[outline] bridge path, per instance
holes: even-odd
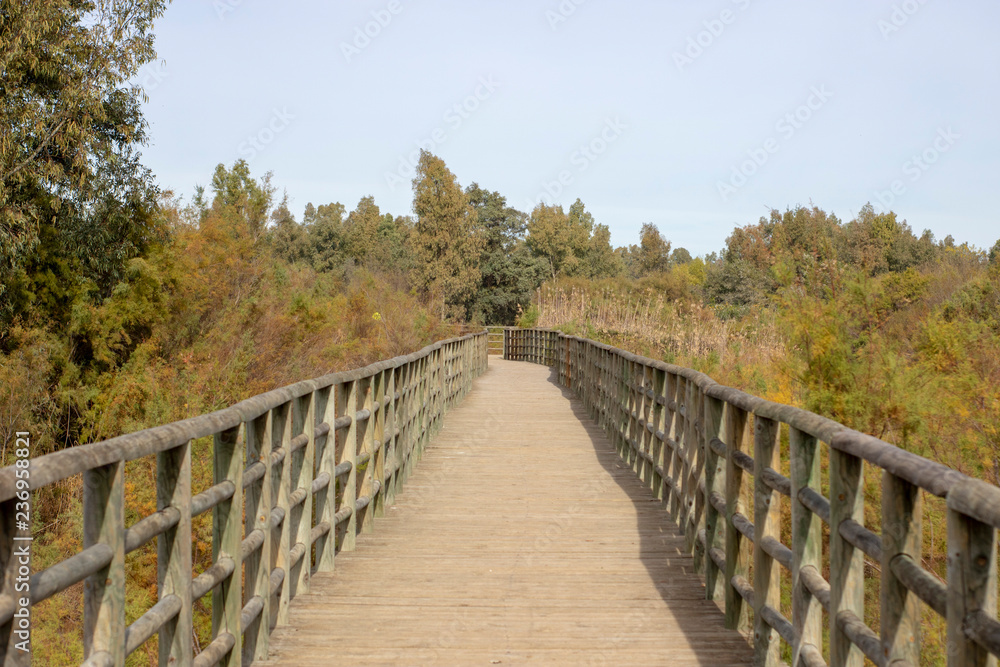
[[[356,551],[338,554],[335,574],[313,576],[310,593],[292,601],[290,624],[274,630],[270,664],[306,667],[316,665],[740,665],[751,664],[752,652],[740,634],[725,629],[718,605],[704,599],[704,589],[684,548],[683,538],[660,505],[620,458],[577,400],[554,382],[549,367],[490,358],[489,368],[463,402],[447,414],[443,428],[384,518],[376,519],[375,533],[359,536]]]

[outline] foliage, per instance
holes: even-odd
[[[157,194],[149,173],[139,163],[136,147],[146,141],[146,124],[140,111],[141,87],[130,83],[142,65],[154,58],[152,23],[165,9],[163,0],[134,0],[121,2],[70,0],[32,0],[2,3],[0,83],[0,267],[0,294],[6,297],[12,281],[18,282],[22,292],[4,299],[0,320],[5,326],[32,306],[24,297],[35,277],[25,267],[43,234],[61,250],[57,254],[74,265],[73,273],[89,277],[107,291],[122,266],[156,236],[149,223]]]
[[[420,159],[413,182],[414,208],[417,218],[413,236],[414,253],[416,258],[418,283],[423,291],[439,302],[442,319],[448,312],[460,312],[466,300],[471,297],[480,278],[477,262],[484,243],[478,228],[475,209],[451,172],[439,158],[422,149]]]
[[[473,183],[465,190],[470,202],[476,211],[477,220],[484,242],[479,261],[480,283],[468,306],[466,319],[489,324],[513,324],[519,310],[530,305],[532,292],[542,283],[548,271],[548,265],[542,258],[532,255],[523,239],[527,226],[527,215],[508,206],[505,198],[497,192],[490,192]]]

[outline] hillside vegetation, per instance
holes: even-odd
[[[351,210],[337,200],[306,205],[297,219],[287,195],[278,196],[270,174],[252,174],[246,161],[222,164],[187,199],[166,188],[140,161],[148,137],[138,70],[155,59],[152,26],[167,6],[163,0],[94,3],[77,0],[28,0],[4,5],[0,151],[0,467],[11,463],[16,431],[31,432],[32,457],[201,414],[285,384],[417,350],[468,323],[555,326],[704,371],[723,382],[772,399],[805,407],[971,474],[1000,484],[1000,242],[989,253],[925,232],[918,236],[892,213],[877,213],[867,205],[848,223],[815,207],[796,207],[734,230],[721,253],[695,258],[648,222],[634,245],[613,248],[608,225],[597,221],[579,198],[567,207],[546,201],[525,212],[510,207],[505,196],[473,182],[463,188],[441,158],[422,150],[413,183],[412,215],[387,214],[367,195]],[[37,571],[80,551],[81,481],[75,477],[36,493],[33,568]],[[48,666],[81,662],[81,587],[77,586],[33,608],[35,660]],[[128,556],[128,621],[134,620],[156,600],[155,544]],[[137,460],[126,467],[128,524],[155,510],[154,462]],[[943,567],[941,507],[928,502],[928,559],[939,572]],[[205,516],[195,526],[195,569],[201,571],[211,559],[210,530]],[[194,446],[194,489],[205,489],[211,476],[209,442]],[[196,606],[197,644],[210,637],[209,599]],[[130,658],[130,665],[156,662],[153,640]]]

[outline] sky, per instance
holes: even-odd
[[[189,198],[196,184],[207,185],[217,164],[246,159],[257,177],[269,171],[299,219],[306,204],[343,203],[349,211],[370,194],[384,213],[412,215],[412,178],[421,147],[441,157],[464,188],[473,182],[507,197],[509,205],[528,212],[539,202],[569,206],[579,197],[598,223],[609,225],[613,246],[638,243],[640,225],[652,221],[671,242],[697,256],[720,250],[734,227],[755,223],[770,210],[815,205],[848,222],[869,201],[877,211],[893,210],[919,234],[924,229],[987,249],[1000,237],[1000,218],[995,200],[1000,172],[1000,4],[992,0],[844,0],[840,2],[532,0],[184,0],[172,3],[156,26],[158,60],[140,71],[151,140],[142,155],[161,185]]]

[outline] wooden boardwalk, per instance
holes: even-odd
[[[619,458],[601,430],[588,418],[580,403],[551,379],[551,368],[490,357],[488,373],[476,381],[473,392],[445,417],[445,425],[384,518],[377,519],[375,533],[359,536],[356,551],[338,554],[335,575],[319,574],[312,579],[311,592],[292,600],[290,624],[274,630],[270,664],[294,666],[327,665],[750,665],[752,652],[743,636],[724,628],[722,611],[709,600],[684,548],[683,539],[661,506]]]

